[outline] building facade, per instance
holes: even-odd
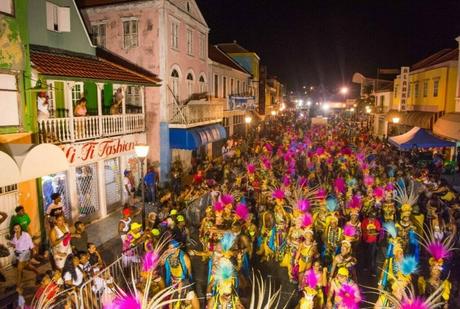
[[[153,161],[160,161],[161,180],[167,179],[171,161],[180,158],[185,164],[189,163],[191,156],[197,153],[206,151],[210,144],[223,138],[222,131],[218,124],[222,121],[223,104],[211,102],[208,93],[209,76],[208,55],[208,37],[209,29],[195,1],[167,0],[125,2],[114,5],[112,1],[94,0],[82,0],[81,7],[89,28],[92,32],[94,42],[99,44],[121,56],[130,59],[147,70],[157,72],[162,82],[160,87],[146,92],[147,140],[153,151],[149,159]]]
[[[247,71],[228,55],[221,50],[217,45],[210,45],[209,50],[210,78],[211,76],[210,93],[212,102],[220,102],[224,105],[223,118],[223,124],[229,137],[236,135],[243,136],[245,133],[245,124],[244,119],[246,115],[257,108],[254,96],[251,95],[252,77]],[[220,155],[220,151],[216,148],[213,152],[213,156]]]

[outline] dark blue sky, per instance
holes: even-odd
[[[378,67],[398,67],[412,64],[424,57],[443,48],[452,48],[457,46],[455,37],[460,36],[460,0],[286,0],[282,1],[268,0],[196,0],[211,30],[210,43],[218,43],[236,40],[243,46],[257,52],[264,63],[268,65],[270,74],[279,76],[290,88],[297,88],[304,84],[322,84],[331,89],[345,83],[350,83],[353,72],[358,71],[374,75]]]

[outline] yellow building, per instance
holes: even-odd
[[[457,81],[458,59],[458,49],[444,49],[411,66],[408,72],[408,77],[405,77],[404,66],[401,72],[394,81],[394,85],[392,109],[386,116],[386,121],[393,122],[392,127],[394,129],[389,131],[389,135],[401,133],[408,130],[412,127],[416,126],[432,130],[436,120],[446,113],[455,112],[455,104]],[[398,119],[396,126],[395,119]]]

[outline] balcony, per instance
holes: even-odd
[[[174,103],[169,105],[169,113],[170,117],[169,124],[169,128],[185,128],[206,125],[221,122],[223,117],[224,102],[218,101],[211,101],[207,99],[195,100],[191,100],[184,104],[178,104]]]
[[[52,143],[56,144],[69,143],[99,138],[143,132],[145,131],[145,114],[126,114],[124,115],[109,115],[66,118],[52,118],[38,121],[38,130],[40,143]]]

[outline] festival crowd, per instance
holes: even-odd
[[[64,218],[58,196],[53,197],[57,206],[48,207],[50,251],[54,270],[40,276],[34,304],[44,304],[63,291],[78,289],[87,279],[99,276],[92,286],[93,293],[104,308],[203,308],[218,309],[263,308],[285,308],[279,292],[263,297],[266,286],[257,273],[263,264],[283,268],[293,290],[286,308],[455,308],[459,306],[458,226],[460,217],[460,200],[458,195],[442,178],[436,165],[418,165],[413,152],[404,153],[369,134],[369,129],[338,116],[329,118],[328,126],[311,126],[304,120],[295,120],[295,114],[288,113],[247,137],[236,142],[230,154],[213,161],[194,162],[192,184],[182,185],[180,166],[173,166],[171,186],[157,193],[152,168],[144,179],[150,201],[158,199],[153,210],[148,212],[145,227],[140,222],[132,187],[128,181],[124,183],[131,202],[123,208],[118,230],[122,244],[123,267],[139,269],[139,276],[122,284],[114,281],[109,272],[100,275],[106,266],[94,244],[89,243],[83,222],[76,222],[72,233]],[[17,250],[18,267],[32,267],[30,253],[35,244],[19,222],[13,226],[14,236],[10,242]],[[193,268],[196,262],[207,263],[208,275],[204,291],[198,291]],[[78,300],[69,296],[63,307],[72,308]],[[190,202],[206,194],[206,204],[194,205]]]

